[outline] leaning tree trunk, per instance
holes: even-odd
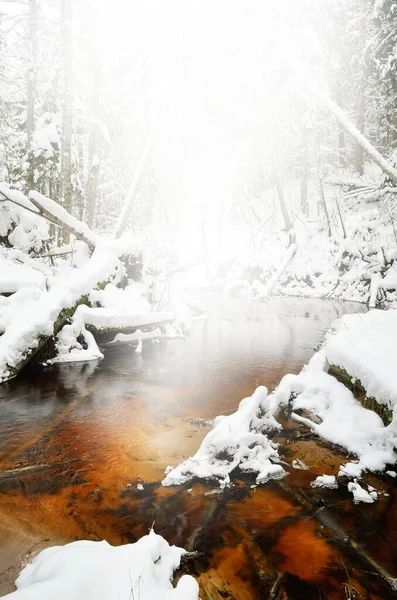
[[[382,170],[385,173],[391,178],[393,182],[397,184],[397,171],[374,147],[349,119],[345,113],[341,109],[319,86],[312,78],[305,77],[304,81],[306,86],[314,94],[324,107],[326,107],[336,118],[339,123],[344,129],[348,133],[352,136],[354,140]]]
[[[68,213],[72,211],[72,137],[73,115],[72,74],[72,53],[71,20],[72,15],[71,4],[71,0],[62,0],[62,45],[64,80],[63,107],[63,113],[61,143],[61,154],[60,195],[62,205]],[[69,234],[65,230],[63,239],[64,243],[69,243]]]

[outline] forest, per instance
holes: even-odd
[[[361,599],[393,598],[397,587],[397,552],[392,548],[397,501],[397,385],[394,380],[397,346],[397,3],[392,0],[201,0],[0,0],[0,595],[21,600],[89,600],[176,598],[183,600],[336,598]]]

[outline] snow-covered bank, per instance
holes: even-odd
[[[254,252],[248,243],[239,249],[223,281],[224,290],[259,301],[271,294],[327,298],[367,303],[372,306],[381,305],[392,307],[397,306],[397,282],[396,267],[397,249],[394,234],[393,224],[387,216],[381,215],[377,207],[367,207],[357,213],[345,213],[343,223],[345,235],[329,235],[323,222],[316,220],[304,221],[297,220],[294,224],[295,242],[291,247],[288,233],[279,229],[268,229]]]
[[[106,542],[80,541],[61,546],[47,548],[22,570],[16,581],[17,591],[8,594],[3,598],[19,600],[53,600],[57,598],[65,600],[107,600],[135,598],[142,600],[174,599],[179,600],[198,600],[198,585],[195,579],[188,575],[183,575],[174,588],[171,582],[174,571],[179,565],[185,550],[175,546],[170,546],[165,539],[151,531],[149,535],[145,536],[135,543],[117,547],[113,547]]]
[[[257,473],[257,484],[286,475],[286,471],[280,465],[281,448],[272,442],[272,434],[282,428],[276,417],[281,407],[287,407],[293,419],[311,430],[320,437],[347,450],[354,457],[341,466],[337,477],[351,479],[353,484],[349,488],[356,500],[366,498],[367,502],[373,501],[376,494],[360,495],[357,482],[365,471],[377,472],[385,470],[396,463],[397,427],[397,414],[395,410],[391,424],[386,426],[376,413],[363,407],[354,397],[351,391],[327,372],[328,367],[327,356],[333,355],[342,344],[347,361],[360,364],[360,354],[356,354],[357,345],[349,344],[331,328],[333,333],[328,334],[324,348],[315,354],[308,365],[297,375],[286,375],[272,394],[268,395],[265,388],[258,388],[251,398],[244,399],[235,413],[228,417],[217,417],[213,430],[204,439],[197,453],[177,467],[167,469],[163,485],[171,485],[184,483],[195,477],[210,480],[217,480],[221,486],[230,485],[230,474],[237,466],[241,471]],[[366,322],[369,340],[371,331],[376,338],[376,345],[362,348],[368,353],[362,366],[371,365],[371,351],[374,356],[372,373],[363,373],[363,380],[376,381],[379,398],[386,389],[392,390],[392,372],[389,361],[385,363],[385,369],[377,369],[378,359],[381,365],[383,355],[389,355],[391,362],[396,351],[396,339],[394,325],[396,317],[394,311],[382,313],[376,312],[365,315],[351,315],[351,324]],[[349,322],[350,315],[337,322],[337,330],[341,331],[340,323]],[[351,336],[357,335],[357,329],[352,329]],[[382,398],[386,401],[392,398],[390,394]],[[390,326],[385,325],[388,319]]]
[[[134,281],[141,278],[143,247],[130,233],[119,239],[103,239],[53,201],[34,192],[28,197],[4,184],[0,184],[0,242],[5,243],[0,249],[0,383],[16,376],[20,371],[39,351],[43,350],[41,361],[45,363],[95,360],[103,356],[97,344],[105,335],[107,344],[118,341],[117,334],[132,334],[131,343],[138,343],[139,351],[143,342],[153,330],[181,336],[195,313],[168,289],[166,294],[160,290],[168,302],[162,302],[162,310],[153,310],[158,304],[149,275],[145,281]],[[54,224],[61,224],[78,239],[58,248],[52,247],[49,224],[45,219]]]
[[[375,398],[378,403],[387,405],[391,411],[397,403],[397,382],[394,369],[397,364],[397,311],[393,310],[387,311],[373,310],[366,314],[346,315],[336,322],[327,337],[325,347],[325,353],[328,363],[344,369],[353,381],[358,379],[366,391],[367,396]]]

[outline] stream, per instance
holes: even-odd
[[[346,458],[340,449],[328,447],[295,423],[287,422],[279,440],[284,461],[302,460],[309,469],[288,469],[289,477],[256,488],[247,476],[222,494],[213,494],[213,486],[197,481],[182,487],[163,488],[160,483],[167,465],[174,465],[194,453],[210,428],[209,421],[219,414],[231,414],[241,399],[251,394],[259,384],[272,390],[286,373],[297,373],[310,358],[332,320],[347,312],[363,312],[364,306],[327,300],[274,298],[261,305],[216,295],[207,300],[208,319],[195,321],[187,337],[146,342],[140,355],[130,347],[108,350],[103,361],[31,369],[15,380],[0,386],[0,595],[11,591],[24,557],[50,545],[81,539],[103,540],[116,545],[135,541],[152,527],[170,542],[199,553],[185,562],[179,572],[189,572],[199,578],[201,599],[233,598],[238,599],[396,598],[381,572],[397,578],[397,498],[395,482],[385,476],[369,477],[375,487],[386,492],[374,505],[354,505],[345,485],[336,490],[313,490],[309,484],[318,474],[335,473]]]

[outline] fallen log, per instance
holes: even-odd
[[[175,314],[168,312],[156,312],[144,314],[140,314],[117,312],[112,309],[102,308],[91,308],[87,306],[80,306],[79,313],[83,320],[87,330],[94,334],[115,333],[131,334],[135,332],[139,329],[143,331],[149,331],[158,327],[163,327],[168,324],[172,323],[175,319]]]

